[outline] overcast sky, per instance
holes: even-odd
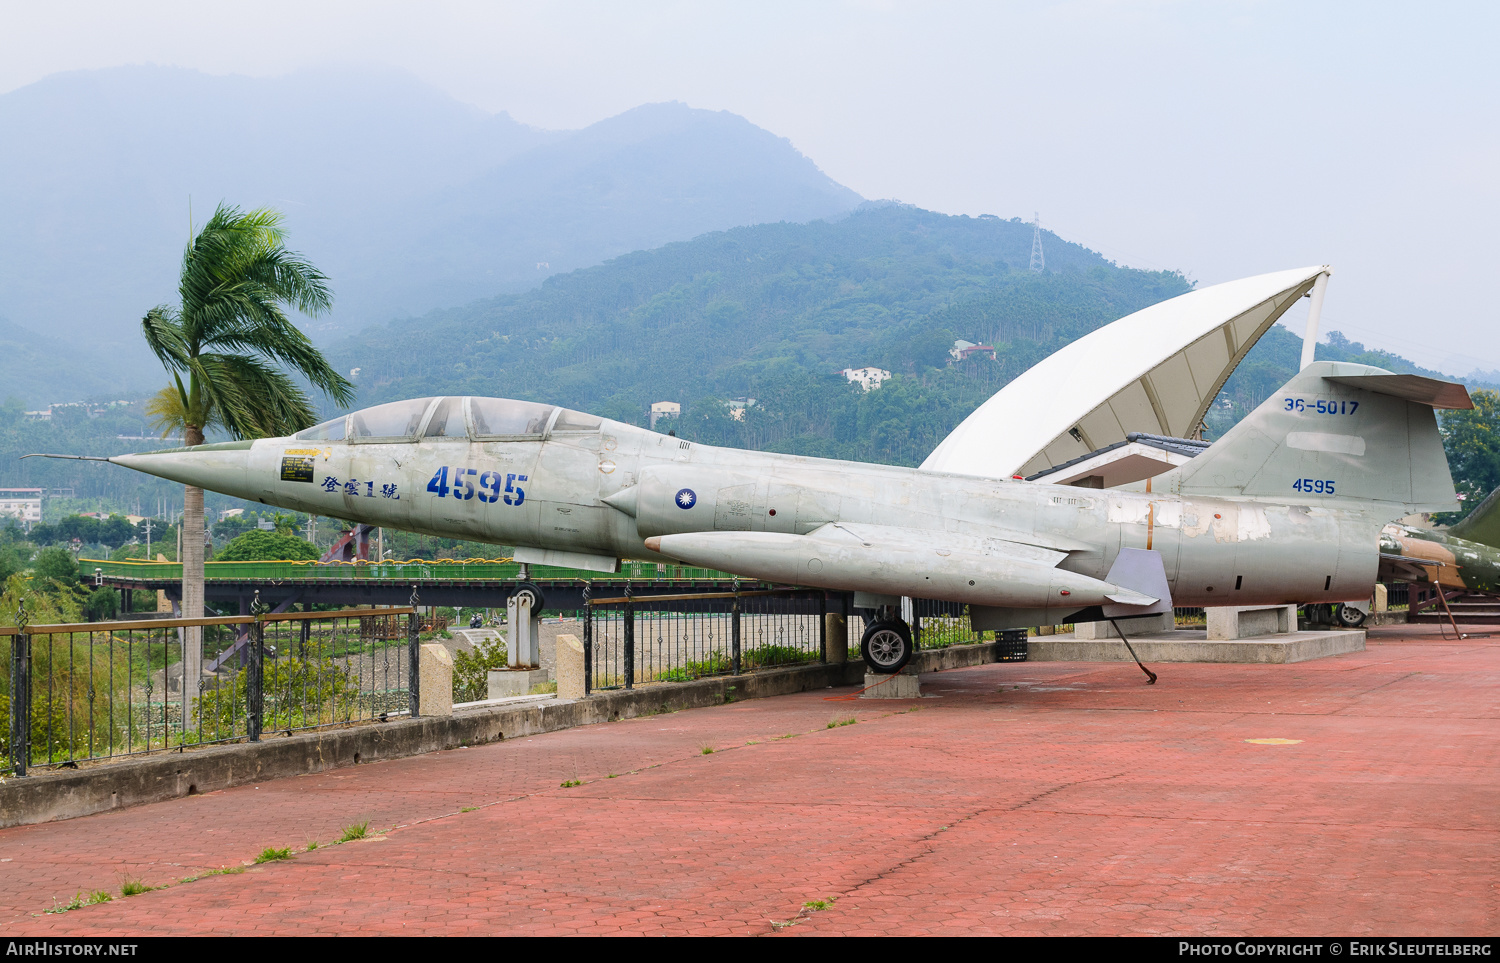
[[[698,3],[290,2],[259,0],[255,4],[0,2],[0,93],[63,70],[149,63],[266,77],[330,63],[385,64],[405,69],[458,98],[544,128],[576,128],[646,102],[670,100],[732,111],[786,138],[834,178],[869,198],[894,198],[943,212],[1028,217],[1038,211],[1045,226],[1133,267],[1178,269],[1203,284],[1305,264],[1333,264],[1323,326],[1454,373],[1500,368],[1500,327],[1492,280],[1500,254],[1500,129],[1497,119],[1500,5],[1238,2],[903,3],[899,2]]]

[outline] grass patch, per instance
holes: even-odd
[[[369,822],[363,822],[345,827],[342,831],[340,842],[347,842],[365,839],[369,834]]]
[[[853,716],[833,719],[828,722],[826,728],[830,729],[845,726],[856,724],[858,720]]]
[[[140,878],[136,877],[126,876],[122,881],[120,889],[122,897],[129,897],[151,891],[154,887],[148,886]]]
[[[261,864],[276,861],[290,859],[292,855],[290,847],[282,848],[267,847],[254,860],[255,864]]]
[[[318,849],[320,844],[316,840],[309,842],[306,846],[306,850],[310,852]]]
[[[818,911],[829,909],[838,897],[833,897],[826,900],[816,900],[803,903],[803,910]]]
[[[610,773],[612,774],[608,774],[606,778],[611,778],[609,779],[617,778],[619,774],[618,774]]]
[[[470,812],[477,811],[478,807],[474,807],[464,807],[460,809],[460,813],[466,813]]]
[[[705,745],[701,747],[701,754],[706,755],[714,753],[716,751],[714,747],[710,745]]]
[[[563,781],[560,785],[561,788],[570,788],[582,785],[582,781],[578,779],[570,779]]]
[[[555,680],[536,684],[530,687],[527,694],[555,694],[558,690],[558,684]]]
[[[44,912],[51,914],[58,914],[81,908],[85,906],[95,905],[111,901],[113,897],[108,892],[101,890],[93,891],[86,894],[80,889],[68,904],[58,904],[54,900],[54,906]]]

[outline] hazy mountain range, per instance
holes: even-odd
[[[216,76],[176,68],[131,67],[61,74],[0,96],[0,320],[0,374],[6,389],[35,404],[89,395],[127,396],[160,384],[161,372],[139,344],[138,319],[154,304],[175,300],[175,280],[192,217],[199,225],[220,201],[246,208],[270,205],[286,214],[290,246],[311,258],[333,281],[336,310],[310,327],[321,338],[397,317],[534,286],[547,277],[629,252],[740,225],[828,217],[854,209],[862,198],[831,180],[787,141],[731,113],[697,110],[678,103],[645,105],[577,131],[544,131],[474,108],[397,71],[344,69],[304,72],[274,79]]]

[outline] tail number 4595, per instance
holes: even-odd
[[[502,474],[494,471],[479,472],[472,468],[451,468],[443,465],[428,483],[427,490],[441,497],[453,497],[460,500],[468,500],[477,497],[481,502],[490,503],[501,501],[510,506],[520,506],[525,498],[525,492],[519,483],[529,480],[527,475],[511,473]]]

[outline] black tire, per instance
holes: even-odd
[[[872,623],[866,628],[861,641],[861,651],[866,667],[871,671],[882,674],[896,674],[905,666],[913,654],[913,648],[910,629],[903,620],[885,620]]]
[[[531,613],[535,616],[541,611],[545,603],[545,597],[538,585],[528,582],[518,584],[512,594],[512,598],[531,597]]]
[[[1362,625],[1366,619],[1366,613],[1352,606],[1346,605],[1336,605],[1335,610],[1335,623],[1348,628],[1356,628]]]

